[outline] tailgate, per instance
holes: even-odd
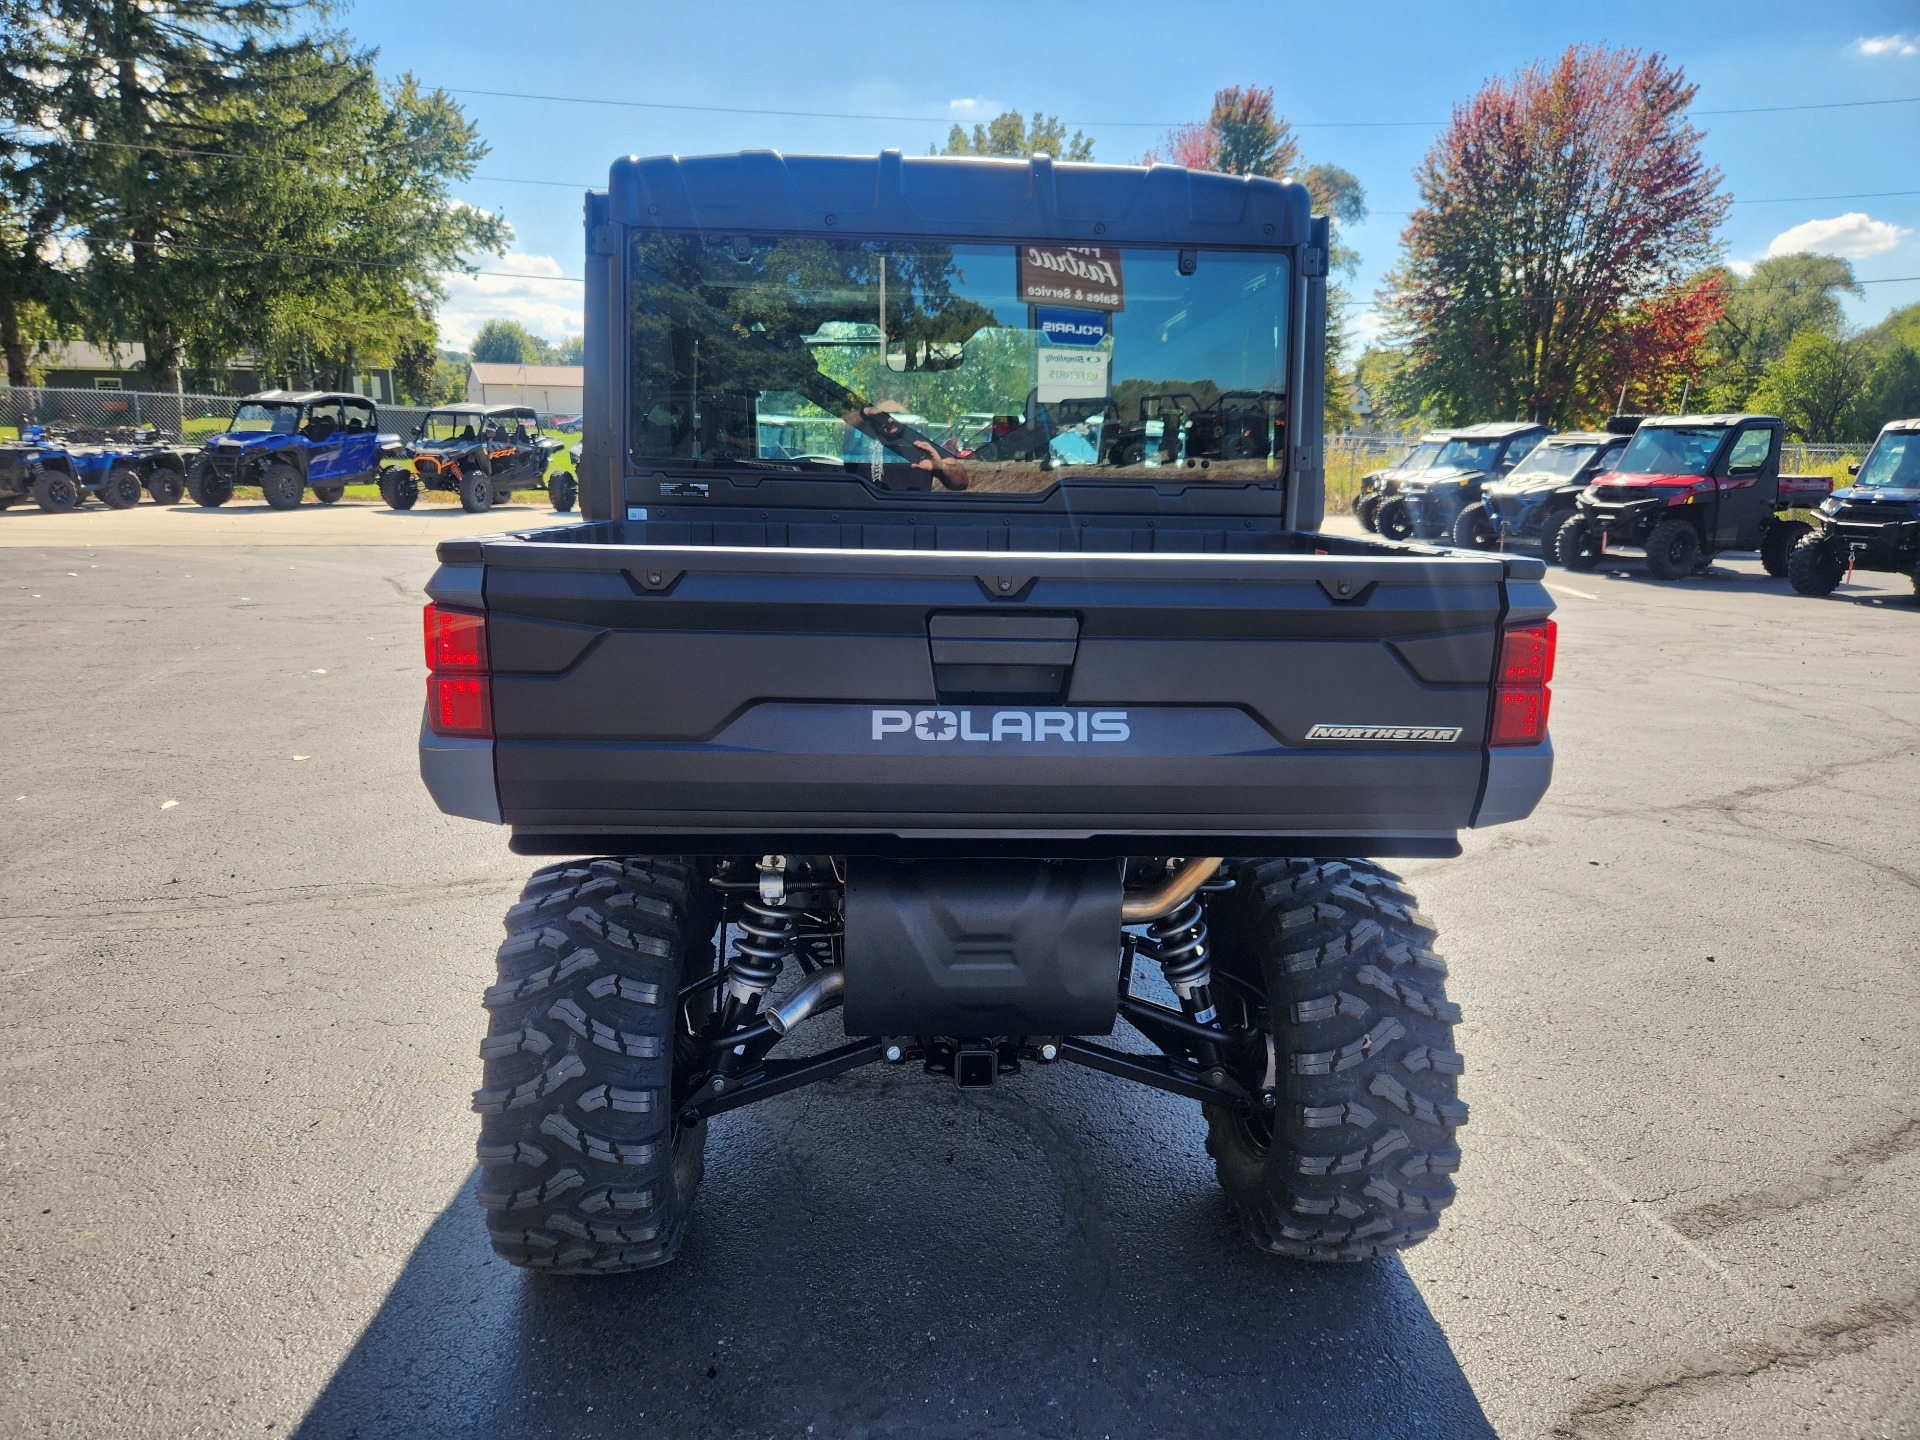
[[[501,818],[524,834],[1081,840],[1141,851],[1147,838],[1264,837],[1277,842],[1392,837],[1429,849],[1473,820],[1486,778],[1489,694],[1508,571],[1537,577],[1538,561],[1481,556],[948,553],[558,544],[500,538],[480,546],[493,672],[494,765]],[[1551,608],[1538,584],[1526,585],[1530,614]]]

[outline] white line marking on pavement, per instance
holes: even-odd
[[[1565,594],[1584,599],[1593,600],[1600,599],[1597,595],[1575,589],[1546,582],[1542,582],[1546,588],[1555,593]]]

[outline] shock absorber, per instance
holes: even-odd
[[[759,866],[759,895],[744,902],[739,928],[745,933],[737,939],[728,966],[725,1022],[729,1026],[752,1014],[779,977],[788,959],[795,954],[797,917],[787,905],[784,856],[766,856]]]
[[[1212,996],[1209,938],[1204,909],[1196,895],[1189,895],[1169,913],[1152,921],[1147,928],[1152,955],[1162,968],[1165,979],[1178,998],[1187,1018],[1196,1024],[1213,1025],[1218,1017]],[[1210,1042],[1195,1043],[1202,1069],[1216,1068],[1219,1062],[1218,1048]]]

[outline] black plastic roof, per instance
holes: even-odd
[[[1236,177],[1169,166],[1147,168],[1057,162],[1045,156],[1014,160],[962,157],[908,157],[890,149],[876,156],[783,155],[772,150],[692,157],[627,157],[612,164],[609,181],[610,217],[625,225],[720,232],[738,231],[1057,241],[1085,244],[1141,244],[1264,248],[1303,244],[1309,236],[1310,196],[1302,184],[1256,177]]]

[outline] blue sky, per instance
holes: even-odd
[[[578,193],[525,179],[604,185],[609,162],[619,154],[700,153],[748,148],[867,153],[889,146],[922,153],[957,119],[970,123],[1007,106],[1045,110],[1087,130],[1102,161],[1132,162],[1170,122],[1203,117],[1218,86],[1271,84],[1309,159],[1333,161],[1359,175],[1374,213],[1347,233],[1362,255],[1355,298],[1371,301],[1416,196],[1411,174],[1452,109],[1484,80],[1583,41],[1664,51],[1701,87],[1695,111],[1920,97],[1920,5],[1617,0],[1614,4],[1275,3],[923,3],[806,6],[746,0],[704,5],[562,0],[541,7],[495,0],[359,0],[339,16],[360,42],[380,47],[382,68],[456,91],[493,150],[460,198],[504,215],[516,230],[512,257],[488,268],[577,277],[582,247]],[[1696,118],[1736,203],[1721,233],[1729,259],[1746,263],[1774,249],[1813,248],[1846,255],[1866,282],[1920,275],[1920,103]],[[461,344],[488,315],[511,316],[553,339],[578,330],[578,285],[485,278],[457,281],[442,319],[443,343]],[[925,118],[870,120],[543,102],[475,95],[475,89],[672,105]],[[1920,281],[1869,283],[1849,318],[1866,324],[1920,297]],[[1371,311],[1353,315],[1365,333]]]

